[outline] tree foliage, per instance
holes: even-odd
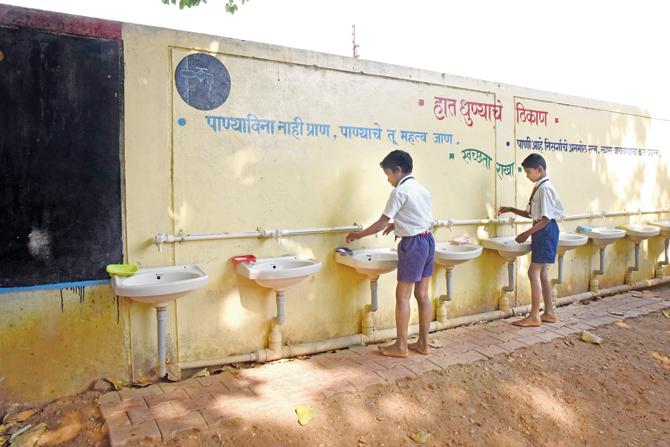
[[[180,9],[183,9],[184,7],[189,8],[197,6],[202,3],[207,3],[207,0],[161,0],[163,4],[169,5],[171,4],[173,5],[178,4]],[[238,7],[238,1],[240,5],[241,5],[250,0],[227,0],[225,7],[227,13],[233,14],[237,11]]]

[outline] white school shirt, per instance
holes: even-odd
[[[398,184],[391,193],[388,200],[383,214],[393,220],[395,224],[395,235],[402,237],[413,236],[422,233],[430,228],[433,222],[432,211],[432,199],[429,191],[411,176],[405,176]]]
[[[564,213],[564,208],[556,190],[547,176],[537,181],[538,188],[530,200],[526,210],[530,213],[532,220],[536,221],[540,219],[544,216],[550,220],[560,218]]]

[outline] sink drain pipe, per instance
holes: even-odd
[[[304,355],[308,355],[338,349],[342,349],[357,345],[382,342],[396,338],[396,328],[388,329],[376,330],[370,335],[358,334],[299,344],[282,346],[276,351],[266,348],[250,353],[230,356],[217,359],[183,362],[179,363],[180,369],[192,369],[236,363],[253,362],[265,362]],[[491,321],[527,313],[530,309],[530,304],[511,308],[505,311],[501,310],[493,311],[450,319],[445,324],[434,320],[430,325],[430,332],[486,321]],[[594,298],[603,297],[627,292],[631,290],[645,288],[670,283],[670,277],[660,278],[640,281],[629,285],[622,285],[600,290],[596,292],[586,292],[574,295],[562,297],[557,300],[557,306],[563,306]],[[409,326],[409,335],[419,334],[419,324]]]
[[[371,303],[369,309],[370,312],[376,312],[378,309],[378,281],[379,280],[375,279],[370,281],[371,299]]]
[[[552,300],[554,307],[556,307],[557,299],[557,290],[555,286],[563,284],[563,267],[564,253],[559,253],[557,261],[558,265],[558,277],[551,280],[552,288]]]
[[[625,278],[625,284],[632,284],[633,272],[636,272],[640,270],[640,242],[634,244],[634,260],[635,264],[631,267],[629,266],[626,273]]]
[[[447,323],[448,317],[447,302],[451,302],[453,299],[453,271],[455,267],[451,266],[446,268],[445,276],[446,278],[446,297],[442,298],[441,296],[438,301],[438,305],[436,315],[436,320],[440,323]]]
[[[453,300],[453,292],[452,288],[453,282],[453,273],[454,267],[447,267],[446,270],[446,300],[450,302]]]
[[[515,260],[510,260],[512,261],[507,261],[508,275],[508,285],[501,288],[501,291],[499,303],[499,309],[502,311],[506,311],[510,309],[509,300],[507,293],[515,291]]]
[[[589,286],[591,292],[598,292],[598,282],[597,275],[603,275],[605,271],[605,247],[600,247],[599,252],[600,266],[598,270],[593,270],[592,274],[592,278],[590,282],[590,288]]]
[[[362,321],[362,332],[364,335],[368,335],[374,332],[374,314],[378,309],[378,276],[370,279],[370,294],[371,292],[370,304],[365,305],[363,312]]]
[[[157,307],[156,308],[157,328],[158,344],[158,374],[159,378],[165,377],[167,373],[166,358],[166,330],[167,312],[168,308],[166,304],[165,306]]]
[[[657,266],[656,272],[655,274],[656,278],[662,278],[664,277],[663,268],[665,266],[669,264],[670,264],[669,259],[670,238],[665,238],[664,241],[664,254],[665,258],[664,261],[660,261]]]
[[[277,318],[277,324],[281,326],[285,323],[285,290],[276,291]]]
[[[562,284],[563,280],[563,264],[564,254],[560,254],[559,253],[557,263],[558,261],[558,276],[556,279],[552,279],[551,283],[555,285],[559,285]]]

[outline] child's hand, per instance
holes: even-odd
[[[360,237],[359,233],[361,232],[352,232],[346,235],[346,243],[350,243],[361,238]]]
[[[496,215],[499,216],[502,214],[507,213],[511,211],[511,207],[499,207],[496,212]]]
[[[516,237],[515,240],[518,243],[523,243],[527,240],[530,235],[526,230],[525,232],[523,232]]]
[[[383,231],[383,235],[386,235],[395,230],[395,224],[393,223],[389,223]]]

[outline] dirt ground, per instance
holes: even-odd
[[[134,445],[151,446],[165,445],[185,447],[208,446],[395,446],[416,445],[408,436],[420,430],[431,433],[426,446],[670,446],[670,320],[659,311],[649,315],[618,322],[593,331],[605,339],[601,346],[584,343],[572,336],[470,365],[459,365],[440,372],[429,372],[415,379],[404,379],[392,385],[375,386],[358,393],[341,393],[323,401],[316,407],[317,415],[309,425],[299,426],[292,414],[280,420],[259,416],[254,420],[233,420],[223,424],[215,431],[184,433],[174,440],[164,443],[142,442]],[[92,391],[40,407],[27,421],[34,424],[45,422],[48,428],[37,445],[63,445],[81,447],[108,446],[107,430],[95,403],[98,393]]]

